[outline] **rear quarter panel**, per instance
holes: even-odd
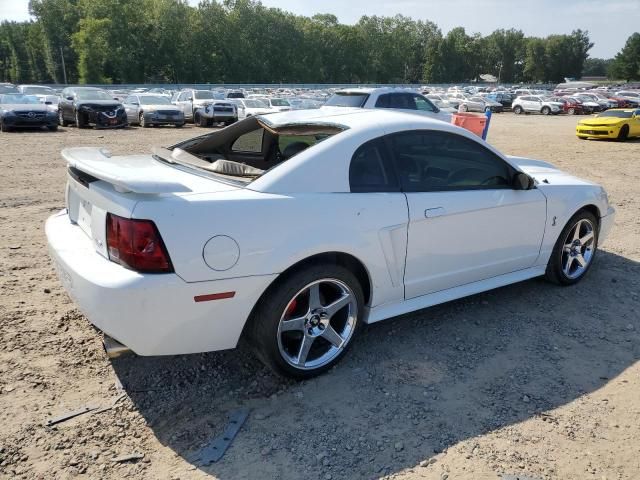
[[[256,192],[245,189],[217,194],[202,194],[138,202],[133,214],[134,218],[149,218],[154,220],[163,238],[177,274],[188,282],[195,282],[280,273],[296,263],[315,254],[329,252],[343,252],[358,258],[368,271],[372,287],[372,305],[403,299],[402,274],[406,251],[407,206],[402,193],[306,193],[274,194]],[[219,235],[231,237],[238,245],[240,252],[237,263],[226,271],[215,271],[203,259],[203,250],[207,240]]]

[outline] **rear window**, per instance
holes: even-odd
[[[231,148],[233,152],[238,152],[261,153],[262,151],[264,129],[260,128],[259,129],[249,132],[237,138],[233,144]]]
[[[356,107],[360,108],[364,106],[365,103],[369,96],[368,94],[358,93],[338,92],[328,99],[325,105],[328,106],[351,107]]]

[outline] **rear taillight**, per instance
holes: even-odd
[[[127,268],[144,273],[162,273],[173,272],[172,264],[161,237],[153,221],[149,220],[129,219],[107,213],[106,228],[106,236],[109,259]]]

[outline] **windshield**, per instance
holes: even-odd
[[[5,104],[41,104],[38,98],[34,96],[18,94],[6,94],[1,96],[0,97],[0,103]]]
[[[161,96],[156,96],[146,95],[144,96],[140,96],[140,104],[145,105],[172,105],[168,98]]]
[[[350,107],[357,107],[359,108],[363,106],[369,96],[368,94],[364,93],[356,93],[338,92],[328,99],[325,105],[327,106]]]
[[[101,90],[76,90],[76,96],[78,100],[114,100],[113,97],[106,92]]]
[[[54,93],[53,90],[47,87],[34,86],[31,86],[27,87],[22,87],[22,90],[24,94],[38,94],[51,95]]]
[[[596,116],[599,117],[606,117],[627,118],[631,118],[634,112],[632,111],[614,110],[610,110],[601,113]]]
[[[257,100],[244,100],[244,105],[249,108],[268,108],[267,104],[261,101]]]
[[[204,90],[198,90],[194,91],[194,98],[197,99],[214,99],[214,97],[213,92]]]
[[[0,85],[0,94],[18,93],[18,91],[15,87],[7,85]]]
[[[287,100],[281,99],[271,99],[271,104],[274,106],[290,106],[289,102]]]

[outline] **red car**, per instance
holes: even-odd
[[[585,114],[582,104],[578,99],[570,97],[551,97],[550,100],[555,102],[559,102],[563,104],[563,112],[570,115],[581,114]]]

